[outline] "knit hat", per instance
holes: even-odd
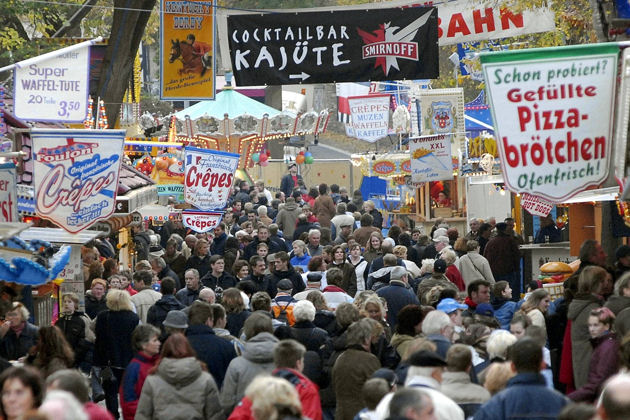
[[[162,324],[167,327],[182,329],[188,328],[188,322],[187,324],[188,319],[186,315],[183,311],[179,310],[172,310],[168,312],[166,317]]]

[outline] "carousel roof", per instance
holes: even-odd
[[[281,111],[250,98],[232,89],[225,89],[217,94],[215,100],[202,101],[179,112],[175,113],[176,118],[184,121],[187,114],[193,120],[204,116],[208,116],[223,120],[225,114],[228,114],[229,118],[234,118],[238,116],[246,114],[262,119],[265,113],[270,118],[281,113]]]

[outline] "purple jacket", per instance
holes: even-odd
[[[615,333],[609,332],[590,340],[594,349],[591,357],[588,375],[587,383],[567,396],[572,400],[578,402],[591,402],[595,401],[600,392],[604,382],[618,371],[618,361],[619,343],[616,337]]]

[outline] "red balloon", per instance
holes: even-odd
[[[306,153],[304,151],[300,151],[298,154],[298,155],[302,156]]]
[[[269,158],[271,156],[271,152],[270,149],[268,149],[267,148],[266,153]]]
[[[268,160],[269,156],[267,154],[263,153],[261,154],[260,154],[259,158],[260,162],[266,162]]]
[[[301,164],[304,163],[305,159],[305,157],[304,156],[299,154],[299,155],[296,156],[295,160],[297,164]]]

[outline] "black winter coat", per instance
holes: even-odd
[[[162,323],[166,318],[169,311],[174,310],[179,310],[184,309],[185,306],[173,295],[163,295],[157,302],[150,307],[147,313],[147,323],[155,326],[161,329],[163,328]]]
[[[94,358],[94,365],[104,367],[109,365],[116,368],[125,369],[133,357],[134,353],[131,343],[131,336],[139,321],[138,315],[129,310],[117,311],[107,310],[99,314],[96,319],[95,332],[96,336]]]

